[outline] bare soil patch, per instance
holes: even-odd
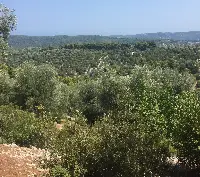
[[[39,168],[38,163],[39,158],[43,157],[46,151],[39,149],[33,147],[31,148],[20,147],[14,144],[8,145],[4,144],[0,144],[0,177],[28,177],[37,176],[37,177],[41,176],[45,176],[46,173],[47,175],[47,170],[42,170],[44,169]]]

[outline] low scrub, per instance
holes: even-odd
[[[164,174],[168,166],[167,162],[167,158],[169,155],[167,144],[163,142],[158,133],[148,133],[138,129],[130,123],[122,122],[115,123],[105,118],[105,119],[100,122],[96,122],[92,127],[88,126],[84,121],[74,122],[68,121],[58,135],[54,142],[53,146],[50,147],[51,157],[45,164],[51,169],[51,174],[63,174],[59,176],[66,176],[77,177],[81,176],[90,177],[102,177],[100,176],[108,177],[112,176],[113,177],[124,176],[128,177],[137,176],[143,176],[145,173],[149,175],[154,174]]]
[[[53,135],[55,131],[53,125],[49,119],[47,122],[47,120],[36,118],[34,114],[20,110],[11,106],[0,106],[0,137],[5,141],[8,143],[15,143],[20,146],[35,146],[40,148],[44,148],[49,142],[53,137]]]

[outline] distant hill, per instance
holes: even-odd
[[[9,40],[9,44],[14,47],[20,48],[29,47],[38,47],[53,46],[57,46],[65,44],[80,43],[97,43],[108,42],[131,43],[135,42],[137,38],[137,40],[165,40],[186,41],[200,41],[200,31],[193,31],[189,32],[178,32],[172,33],[168,32],[162,33],[161,32],[155,33],[150,33],[131,35],[113,35],[109,36],[91,35],[68,36],[67,35],[49,36],[34,36],[14,35],[10,36]]]
[[[182,41],[180,40],[187,41],[200,41],[200,31],[191,31],[189,32],[177,32],[173,33],[169,32],[161,33],[163,32],[153,33],[139,34],[135,35],[125,36],[128,37],[142,39],[164,39],[175,40]]]
[[[126,38],[122,39],[118,39],[117,37],[104,36],[94,35],[88,35],[70,36],[65,35],[51,36],[33,36],[15,35],[11,35],[9,39],[9,45],[13,47],[21,48],[28,47],[41,47],[54,46],[58,46],[66,44],[79,43],[91,43],[116,42],[130,42],[133,40],[131,39]]]

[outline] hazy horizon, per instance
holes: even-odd
[[[103,36],[107,37],[114,36],[130,36],[134,35],[132,36],[136,35],[147,34],[164,33],[173,33],[171,34],[176,33],[180,33],[178,32],[183,33],[196,32],[200,32],[200,30],[198,31],[183,31],[169,32],[170,31],[163,32],[159,32],[147,33],[149,32],[145,33],[129,34],[113,34],[109,35],[93,34],[84,34],[70,35],[66,34],[50,35],[34,35],[18,34],[13,34],[12,32],[11,36],[23,36],[38,37],[36,36],[41,37],[56,36],[72,36],[70,37],[77,36]]]
[[[1,2],[11,9],[15,9],[18,20],[17,30],[11,33],[13,35],[40,36],[47,36],[66,35],[70,36],[85,35],[100,35],[104,36],[117,35],[130,35],[163,32],[181,32],[200,31],[200,23],[198,23],[200,12],[198,8],[200,5],[200,0],[175,0],[177,1],[170,0],[163,2],[159,0],[146,1],[142,0],[126,0],[122,1],[118,0],[100,0],[102,1],[87,0],[83,1],[79,0],[60,0],[55,3],[53,1],[41,0],[36,0],[32,1],[22,0],[18,1],[14,0],[1,0]]]

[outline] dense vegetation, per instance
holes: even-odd
[[[47,36],[34,36],[14,35],[10,36],[9,41],[9,45],[16,48],[37,47],[59,46],[61,45],[79,43],[127,43],[132,44],[139,40],[156,40],[157,43],[162,44],[164,40],[165,45],[166,44],[173,44],[178,42],[180,44],[188,44],[192,42],[199,42],[200,38],[200,32],[198,31],[190,31],[192,32],[188,32],[166,33],[149,33],[145,34],[129,35],[114,35],[110,36],[90,35],[68,36],[67,35]]]
[[[1,73],[0,77],[1,89],[1,105],[0,109],[1,121],[1,138],[8,143],[14,142],[22,146],[28,146],[32,145],[43,148],[48,148],[52,153],[53,161],[49,161],[44,164],[52,169],[51,175],[55,176],[61,173],[73,176],[116,176],[140,176],[146,172],[147,177],[150,173],[164,175],[170,171],[171,167],[167,160],[172,154],[176,154],[182,163],[187,163],[188,167],[193,168],[198,164],[199,152],[199,104],[198,84],[199,74],[199,46],[173,47],[158,47],[152,42],[141,42],[133,45],[112,43],[106,44],[99,43],[95,44],[87,44],[65,45],[58,47],[15,49],[9,48],[2,40]],[[56,131],[53,121],[59,122],[65,120],[64,130]],[[56,158],[59,155],[61,159]]]
[[[187,45],[181,46],[177,45],[160,47],[154,41],[147,41],[137,42],[133,44],[112,42],[106,43],[67,44],[56,47],[50,47],[15,49],[9,47],[6,40],[1,38],[0,45],[0,138],[3,143],[14,143],[21,146],[34,146],[48,149],[51,155],[42,161],[41,165],[50,169],[50,176],[77,177],[116,177],[123,176],[127,177],[138,176],[168,176],[178,169],[169,161],[170,157],[178,156],[180,163],[186,165],[184,169],[198,169],[199,165],[200,149],[200,97],[198,88],[200,84],[200,72],[199,67],[200,49],[198,45],[191,46]],[[65,122],[62,130],[56,129],[55,123]]]

